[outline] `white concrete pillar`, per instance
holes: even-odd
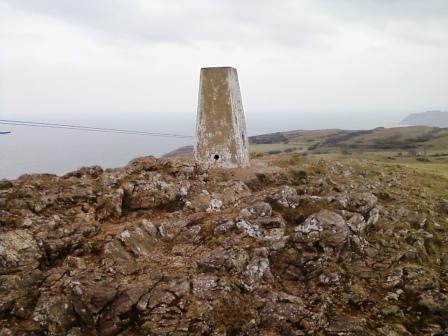
[[[246,129],[244,113],[237,72],[236,69],[229,67],[215,67],[211,68],[202,68],[200,78],[198,107],[196,129],[196,140],[194,154],[196,162],[213,166],[226,168],[245,167],[249,165],[249,144]]]

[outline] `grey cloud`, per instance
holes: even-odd
[[[317,0],[323,7],[339,16],[353,19],[357,18],[361,20],[377,21],[388,20],[408,21],[410,20],[414,21],[434,20],[446,18],[448,15],[448,8],[446,0],[341,0],[337,1],[329,0]]]
[[[341,0],[337,1],[331,0],[316,0],[316,2],[321,9],[331,15],[339,24],[352,23],[359,25],[363,25],[389,35],[397,37],[407,42],[418,44],[427,44],[438,45],[448,43],[448,36],[445,31],[448,31],[448,4],[446,0]]]
[[[180,0],[166,1],[154,1],[100,0],[90,1],[68,0],[0,0],[17,9],[38,14],[47,15],[120,38],[130,38],[151,43],[166,42],[187,43],[206,40],[229,43],[233,42],[246,44],[269,43],[301,45],[312,41],[314,37],[320,34],[332,32],[331,24],[327,22],[318,22],[311,12],[303,11],[297,12],[291,5],[294,1],[289,1],[248,0],[244,1],[230,0],[226,1],[212,0],[201,0],[185,2]]]
[[[448,6],[445,0],[281,0],[277,1],[267,0],[197,0],[193,1],[175,0],[166,1],[160,0],[57,0],[0,0],[0,5],[4,3],[16,9],[36,14],[47,15],[117,39],[135,40],[148,43],[190,43],[198,41],[209,41],[247,45],[267,43],[293,47],[317,44],[321,36],[330,36],[337,33],[338,27],[348,23],[364,26],[401,39],[411,43],[422,44],[429,43],[436,44],[446,42],[448,38],[445,32],[448,28]],[[396,27],[407,23],[414,28],[408,31]]]

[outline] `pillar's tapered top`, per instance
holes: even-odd
[[[226,69],[230,69],[237,70],[233,67],[229,66],[222,66],[218,67],[205,67],[201,68],[201,71],[210,70],[210,71],[215,70]]]

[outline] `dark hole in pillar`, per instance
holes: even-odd
[[[215,161],[219,160],[220,156],[217,154],[214,155],[214,160],[217,160]]]

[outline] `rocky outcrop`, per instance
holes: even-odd
[[[188,162],[146,157],[134,160],[121,169],[83,168],[61,177],[50,175],[25,175],[14,181],[0,180],[0,335],[397,335],[443,335],[448,333],[448,265],[446,196],[416,187],[411,170],[396,170],[366,162],[345,163],[308,159],[297,164],[294,158],[256,160],[251,169],[205,170]]]

